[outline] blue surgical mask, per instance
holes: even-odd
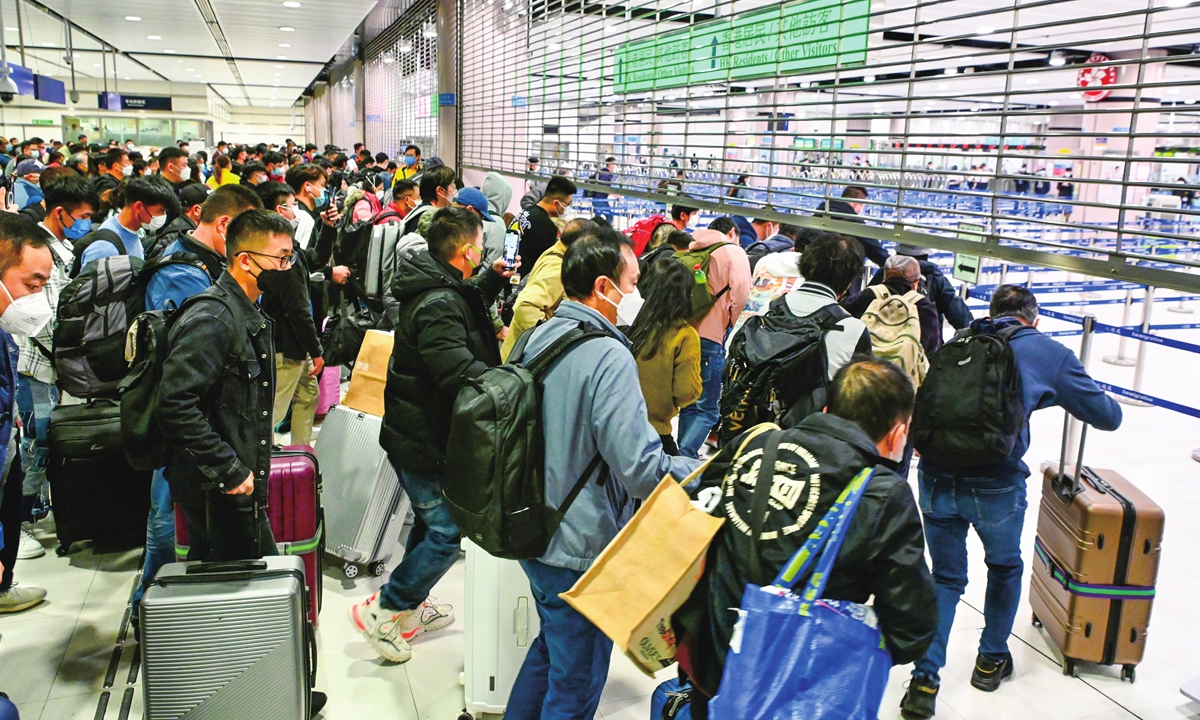
[[[329,203],[330,198],[328,189],[323,189],[319,195],[314,199],[315,207],[326,207]]]
[[[405,165],[409,166],[413,166],[416,162],[416,158],[412,156],[404,155],[404,161]]]
[[[92,219],[74,219],[73,225],[63,228],[65,237],[70,240],[77,240],[88,234],[92,229]]]

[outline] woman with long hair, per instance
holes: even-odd
[[[212,174],[207,181],[207,185],[214,190],[222,185],[231,184],[240,184],[240,178],[231,170],[232,162],[227,155],[217,155],[214,160],[214,169]]]
[[[700,338],[697,331],[690,321],[692,289],[696,283],[693,274],[682,262],[673,258],[665,258],[653,263],[638,285],[645,302],[628,334],[639,370],[639,379],[646,402],[649,420],[659,434],[666,453],[679,455],[678,445],[672,434],[672,421],[681,409],[697,401],[702,393]]]

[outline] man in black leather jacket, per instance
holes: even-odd
[[[272,211],[257,209],[240,214],[230,225],[226,237],[227,268],[214,286],[199,294],[174,323],[168,337],[168,355],[164,363],[157,416],[171,453],[165,472],[174,500],[182,506],[189,522],[190,560],[212,561],[255,558],[277,553],[266,512],[272,441],[271,411],[274,393],[274,351],[271,320],[255,305],[264,287],[285,278],[293,256],[292,231],[287,221]]]
[[[925,561],[921,519],[910,486],[892,470],[904,449],[915,395],[905,373],[886,361],[867,360],[844,366],[831,382],[828,411],[811,415],[795,428],[759,434],[734,458],[746,436],[727,444],[702,475],[700,496],[717,495],[715,514],[728,520],[710,545],[704,577],[672,621],[676,634],[682,638],[681,662],[699,692],[693,693],[692,717],[707,718],[706,698],[717,692],[745,585],[767,585],[801,545],[852,478],[867,466],[877,469],[854,516],[823,597],[865,604],[871,596],[881,631],[894,664],[904,664],[922,656],[937,628],[935,588]],[[767,517],[756,549],[761,575],[754,576],[754,545],[746,522],[764,447],[773,432],[782,433]]]

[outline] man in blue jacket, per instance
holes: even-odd
[[[567,332],[585,322],[612,335],[583,342],[551,365],[544,378],[542,407],[545,432],[545,475],[547,504],[558,507],[598,452],[602,459],[596,482],[587,483],[565,515],[545,554],[539,559],[521,561],[533,591],[541,625],[513,687],[505,716],[510,720],[593,719],[607,676],[612,643],[602,632],[560,598],[588,569],[632,513],[632,498],[645,499],[667,473],[682,480],[700,464],[697,460],[666,455],[656,430],[650,425],[629,340],[616,329],[616,324],[631,325],[641,304],[636,286],[640,270],[628,237],[603,227],[573,243],[563,258],[562,278],[566,297],[553,318],[529,332],[526,346],[515,348],[511,360],[532,359]]]
[[[1119,427],[1123,416],[1119,405],[1099,388],[1070,349],[1036,330],[1038,306],[1034,295],[1022,286],[1002,285],[993,293],[989,317],[972,323],[978,331],[993,333],[1006,326],[1023,325],[1009,340],[1022,377],[1026,422],[1009,457],[998,463],[954,471],[937,468],[923,458],[919,466],[920,508],[924,517],[926,538],[938,592],[939,631],[926,655],[916,662],[911,683],[900,709],[906,718],[933,717],[940,672],[946,661],[946,647],[958,602],[967,584],[966,534],[973,525],[983,544],[989,575],[984,611],[985,625],[971,682],[974,687],[991,693],[1014,671],[1007,643],[1020,601],[1023,566],[1020,544],[1026,503],[1026,479],[1030,473],[1022,458],[1029,446],[1029,415],[1036,410],[1056,406],[1100,430],[1111,431]]]

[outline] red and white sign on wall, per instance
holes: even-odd
[[[1118,68],[1111,66],[1101,66],[1101,63],[1111,62],[1111,58],[1101,53],[1093,53],[1087,61],[1087,65],[1080,70],[1077,80],[1077,86],[1084,88],[1083,97],[1087,102],[1097,102],[1105,99],[1111,94],[1110,90],[1103,87],[1118,84]]]

